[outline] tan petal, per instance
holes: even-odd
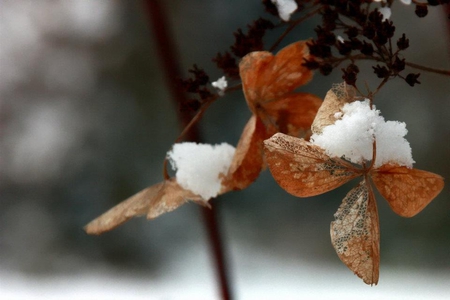
[[[344,83],[337,85],[330,89],[327,93],[323,102],[319,109],[311,127],[313,133],[319,134],[322,133],[323,128],[327,126],[335,123],[337,119],[335,114],[341,112],[342,107],[347,103],[353,102],[355,99],[356,90],[351,86]]]
[[[147,215],[148,219],[154,218],[166,212],[170,212],[190,200],[192,200],[203,205],[208,205],[206,201],[199,196],[194,194],[191,191],[183,189],[173,178],[166,181],[158,183],[143,190],[120,203],[109,210],[92,221],[84,227],[85,231],[89,234],[98,235],[111,230],[121,225],[130,219],[138,216]]]
[[[275,57],[271,53],[264,51],[259,51],[250,53],[244,57],[239,65],[243,88],[248,105],[254,114],[258,114],[257,107],[262,104],[275,100],[291,92],[298,87],[305,84],[311,79],[313,74],[310,70],[303,66],[304,59],[309,57],[309,50],[305,40],[299,42],[293,43],[280,50]]]
[[[322,102],[322,100],[313,94],[305,93],[294,93],[296,94],[291,94],[279,100],[268,103],[264,107],[266,114],[265,123],[270,122],[275,123],[278,130],[277,131],[296,137],[305,137],[306,133],[310,132],[311,125]]]
[[[160,182],[143,190],[120,203],[109,210],[92,221],[84,227],[85,231],[89,234],[93,234],[98,235],[110,230],[124,223],[133,217],[147,214],[151,202],[161,191],[164,185],[164,182]]]
[[[255,181],[259,174],[264,164],[262,147],[263,141],[267,136],[266,129],[262,123],[254,114],[247,123],[240,138],[228,173],[222,181],[222,193],[232,190],[240,190],[245,188]]]
[[[386,164],[374,170],[371,177],[380,194],[387,200],[392,210],[401,216],[406,217],[411,217],[415,215],[425,208],[442,190],[444,186],[444,179],[439,175],[429,172],[416,169],[410,169],[406,167],[393,164]]]
[[[171,179],[166,181],[164,186],[158,196],[153,198],[148,208],[147,215],[147,219],[152,219],[157,217],[167,212],[171,212],[188,201],[191,200],[195,202],[204,206],[208,206],[207,201],[202,198],[202,197],[195,194],[192,191],[182,188],[173,177]]]
[[[306,197],[318,195],[334,189],[344,184],[354,178],[361,175],[361,171],[355,168],[350,164],[339,158],[330,158],[323,149],[308,142],[303,139],[295,138],[281,133],[277,133],[269,139],[264,141],[264,148],[266,161],[274,178],[280,186],[289,193],[299,197]]]
[[[332,244],[341,260],[358,276],[367,284],[377,284],[379,277],[379,268],[380,256],[379,243],[380,239],[379,230],[379,222],[377,209],[374,195],[369,183],[364,180],[347,194],[338,210],[335,214],[335,221],[331,222],[330,231]]]

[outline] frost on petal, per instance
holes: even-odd
[[[233,156],[235,152],[235,148],[229,144],[223,143],[219,145],[199,144],[190,142],[179,143],[174,145],[171,151],[168,152],[168,158],[174,170],[176,170],[176,180],[180,186],[207,200],[218,195],[222,187],[221,178],[228,172]]]
[[[214,87],[219,90],[219,95],[223,95],[226,88],[227,88],[228,84],[227,80],[226,80],[225,76],[223,76],[218,79],[218,80],[211,83],[213,87]]]
[[[290,17],[292,13],[296,11],[298,7],[297,3],[293,0],[270,0],[276,5],[278,12],[279,16],[282,20],[286,22],[290,20]]]
[[[360,164],[366,161],[372,160],[373,154],[373,144],[374,136],[376,139],[376,160],[374,164],[375,168],[387,163],[393,163],[411,168],[413,163],[412,155],[410,146],[408,142],[404,137],[407,132],[405,123],[394,121],[385,121],[378,110],[370,109],[369,101],[367,100],[362,102],[358,101],[346,104],[342,107],[343,115],[341,119],[336,120],[334,124],[324,127],[321,134],[313,134],[311,138],[312,142],[326,150],[327,154],[331,156],[343,157],[354,163]]]
[[[380,9],[379,7],[379,12],[381,13],[383,17],[383,21],[390,18],[391,16],[391,9],[388,7],[381,7]]]

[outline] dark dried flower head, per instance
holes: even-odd
[[[420,73],[414,74],[415,73],[411,73],[406,76],[405,80],[410,86],[414,86],[415,84],[419,84],[421,83],[417,80],[420,75]]]
[[[318,62],[313,58],[309,59],[304,59],[304,63],[302,65],[306,67],[311,70],[314,70],[319,68],[320,66],[319,62]]]
[[[364,27],[363,26],[363,30],[362,34],[367,38],[371,40],[372,39],[375,37],[376,31],[375,26],[371,25],[373,24],[369,24]]]
[[[387,78],[390,74],[389,70],[384,66],[377,65],[372,67],[374,69],[374,73],[376,74],[378,78]]]
[[[415,12],[417,16],[423,18],[421,17],[425,17],[428,13],[428,9],[426,5],[418,4],[417,4],[415,8]]]
[[[359,33],[357,28],[353,26],[350,27],[346,30],[343,32],[346,33],[349,39],[355,38],[357,37]]]
[[[368,17],[370,23],[377,28],[381,27],[381,25],[383,21],[383,15],[377,10],[379,9],[376,9],[370,13]]]
[[[392,68],[393,72],[397,74],[405,69],[405,59],[401,59],[397,56],[396,55],[395,60],[392,65]]]
[[[322,75],[326,76],[330,74],[331,74],[331,73],[333,69],[332,65],[328,63],[325,63],[320,65],[319,70]]]
[[[408,48],[409,46],[409,38],[408,40],[403,32],[401,39],[400,37],[397,42],[397,46],[399,50],[404,50]]]
[[[199,85],[206,85],[209,81],[209,77],[203,69],[199,68],[198,67],[196,64],[194,64],[192,69],[187,70],[195,76],[195,80],[198,84]]]
[[[274,3],[270,0],[262,0],[262,2],[264,6],[266,11],[270,14],[276,16],[278,16],[278,10]]]
[[[350,43],[352,50],[359,50],[361,49],[363,44],[362,43],[359,39],[355,38],[351,38],[353,39],[350,39]]]
[[[330,46],[324,44],[318,43],[315,41],[310,42],[312,43],[308,43],[309,51],[311,55],[322,58],[326,58],[331,56],[331,50]]]
[[[338,42],[336,45],[337,50],[338,49],[339,54],[344,55],[344,56],[349,54],[352,50],[352,45],[351,41],[346,41],[342,42]]]
[[[428,4],[431,6],[435,6],[439,5],[441,1],[437,0],[427,0]]]
[[[318,38],[317,37],[317,42],[321,44],[329,45],[333,45],[336,41],[336,37],[334,33],[328,30],[326,30],[320,26],[319,26],[315,28],[316,33]]]
[[[383,36],[384,34],[387,38],[391,38],[394,36],[395,30],[395,26],[394,26],[392,21],[386,20],[382,23],[382,30]]]
[[[226,76],[230,78],[237,79],[239,78],[239,70],[236,61],[236,60],[228,51],[223,54],[219,53],[218,53],[216,57],[211,60],[216,63],[217,67],[223,71]]]
[[[233,54],[240,58],[253,51],[259,51],[263,50],[263,37],[266,31],[274,28],[274,24],[268,20],[260,18],[253,22],[253,24],[248,26],[248,33],[244,34],[242,30],[238,29],[234,34],[235,38],[235,42],[233,46],[231,46],[231,50]]]
[[[336,27],[336,20],[337,20],[339,16],[337,12],[329,7],[327,7],[320,13],[322,13],[322,17],[323,25],[325,29],[331,31],[335,29]]]
[[[360,52],[365,55],[372,56],[374,51],[373,46],[371,43],[366,43],[368,42],[364,41],[363,42]]]
[[[359,73],[359,69],[356,65],[352,64],[350,64],[346,69],[342,69],[343,73],[344,73],[342,77],[348,85],[355,86],[357,78],[357,74]]]

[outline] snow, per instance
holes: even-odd
[[[381,7],[380,9],[379,7],[379,11],[383,16],[383,21],[390,18],[391,16],[391,9],[388,7]]]
[[[219,90],[219,95],[222,96],[223,96],[224,92],[228,85],[227,81],[225,77],[226,76],[222,76],[216,81],[212,82],[212,86]]]
[[[184,188],[190,190],[206,200],[217,196],[221,189],[221,185],[220,174],[226,174],[230,166],[235,151],[234,147],[226,143],[218,144],[220,145],[200,144],[192,142],[176,143],[167,155],[173,169],[176,170],[176,181]]]
[[[361,164],[366,161],[372,160],[373,150],[374,135],[376,139],[376,159],[373,167],[378,167],[389,162],[398,164],[402,166],[412,167],[413,161],[410,144],[404,137],[407,133],[406,124],[402,122],[394,121],[387,121],[380,115],[380,111],[375,109],[371,110],[367,99],[364,101],[357,101],[344,105],[342,118],[335,121],[335,123],[324,128],[322,134],[312,134],[311,141],[315,144],[326,150],[327,154],[331,156],[343,157],[354,163]]]
[[[276,5],[279,15],[280,18],[284,21],[289,21],[290,19],[291,14],[296,11],[298,7],[297,4],[294,0],[272,0],[272,2]]]
[[[380,276],[380,283],[376,286],[368,286],[343,265],[281,257],[270,252],[258,251],[239,245],[234,245],[231,250],[235,254],[231,268],[233,293],[236,299],[313,299],[317,300],[334,299],[363,299],[367,300],[378,299],[388,300],[401,299],[415,300],[422,299],[444,300],[448,298],[449,289],[448,280],[450,274],[448,270],[409,269],[396,266],[383,266]],[[155,274],[133,273],[123,269],[82,267],[77,273],[57,274],[46,276],[38,276],[5,269],[0,269],[0,299],[25,299],[29,300],[78,299],[134,299],[160,300],[183,299],[219,299],[219,288],[214,281],[215,275],[204,250],[194,247],[182,253],[180,259]]]

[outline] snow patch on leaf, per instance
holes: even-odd
[[[369,100],[352,102],[344,105],[342,118],[337,120],[334,124],[324,127],[321,134],[312,134],[311,139],[312,143],[326,150],[327,154],[331,156],[343,157],[348,160],[354,163],[361,164],[372,159],[373,151],[373,144],[374,136],[376,139],[376,160],[374,166],[375,168],[387,163],[394,163],[411,168],[414,162],[412,155],[410,144],[404,137],[407,133],[406,125],[404,122],[392,121],[385,121],[381,115],[379,110],[370,109]]]
[[[173,169],[176,170],[176,180],[180,186],[191,191],[206,200],[217,196],[221,189],[221,176],[227,173],[231,163],[235,151],[234,147],[226,143],[216,145],[204,144],[199,144],[192,142],[176,143],[167,155]]]

